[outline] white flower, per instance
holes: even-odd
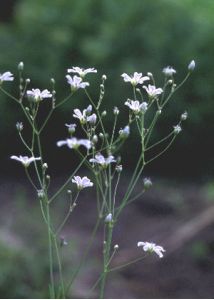
[[[121,75],[123,78],[125,82],[129,82],[134,86],[136,86],[138,84],[143,84],[145,80],[146,81],[150,79],[148,76],[142,76],[142,73],[140,73],[134,72],[134,74],[130,76],[125,73],[124,73]]]
[[[76,184],[78,189],[78,190],[82,190],[84,188],[88,187],[92,187],[93,185],[93,184],[90,180],[90,179],[85,176],[82,178],[79,176],[74,176],[74,179],[72,179],[72,182]]]
[[[174,134],[176,134],[176,135],[180,133],[182,130],[182,129],[180,125],[175,125],[177,126],[173,126],[174,130]]]
[[[74,109],[74,112],[73,117],[79,119],[81,124],[86,124],[84,123],[89,122],[91,124],[95,124],[97,119],[97,118],[96,114],[88,115],[90,114],[92,109],[91,105],[90,105],[85,109],[84,109],[82,113],[79,109]]]
[[[187,70],[192,71],[195,69],[195,65],[196,65],[194,60],[193,60],[189,63],[188,68],[189,69]]]
[[[69,139],[59,141],[57,142],[57,146],[60,147],[64,145],[66,145],[71,149],[78,149],[81,145],[88,149],[89,149],[93,146],[92,145],[91,141],[90,141],[86,139],[80,139],[78,140],[77,138],[73,137],[71,138],[67,138]]]
[[[115,162],[117,161],[113,158],[115,157],[111,155],[106,158],[101,154],[97,154],[96,153],[95,158],[91,158],[89,161],[93,163],[99,164],[100,165],[104,168],[106,168],[110,163]]]
[[[37,102],[41,101],[45,98],[51,98],[52,96],[52,94],[46,89],[42,91],[39,90],[41,89],[31,89],[33,90],[28,90],[27,92],[27,96],[34,99],[36,103]]]
[[[97,117],[95,113],[91,114],[93,115],[87,117],[87,122],[88,122],[93,125],[96,123],[97,119]]]
[[[144,251],[147,252],[151,252],[151,253],[155,252],[161,259],[163,257],[163,253],[161,253],[166,251],[162,248],[164,247],[159,246],[154,243],[146,242],[139,242],[138,241],[137,246],[140,247],[142,246]]]
[[[13,156],[15,155],[11,156],[10,158],[18,161],[22,163],[24,167],[28,167],[30,164],[31,163],[37,160],[41,160],[41,157],[30,157],[30,158],[27,156]]]
[[[0,74],[0,83],[4,82],[5,81],[13,81],[14,79],[13,74],[11,72],[7,71],[7,72],[2,73],[4,74]]]
[[[170,77],[177,72],[176,71],[176,70],[170,66],[168,66],[163,69],[163,73],[168,77]]]
[[[76,76],[76,74],[73,78],[69,75],[66,75],[67,82],[70,84],[72,92],[73,91],[75,91],[79,89],[80,88],[81,88],[85,89],[87,85],[88,87],[89,85],[89,83],[87,82],[83,82],[81,77]]]
[[[153,85],[151,85],[149,84],[147,88],[147,86],[143,86],[143,87],[146,91],[149,96],[149,97],[154,98],[158,95],[160,95],[162,92],[163,94],[163,92],[162,88],[157,88]]]
[[[79,119],[81,124],[85,124],[87,121],[86,110],[82,110],[84,111],[82,112],[78,109],[74,109],[74,112],[73,117],[77,119]]]
[[[97,70],[93,68],[84,69],[79,67],[72,67],[72,68],[67,70],[68,73],[77,73],[80,77],[84,78],[86,74],[87,75],[89,73],[97,73]]]
[[[125,105],[129,107],[135,114],[139,114],[140,112],[144,112],[142,113],[146,112],[148,104],[145,102],[140,103],[138,100],[134,100],[128,99],[127,100],[125,103]]]

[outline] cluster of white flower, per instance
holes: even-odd
[[[66,77],[67,81],[70,86],[72,91],[75,91],[79,89],[85,89],[88,85],[89,87],[89,82],[84,82],[83,79],[88,73],[97,73],[97,70],[93,68],[84,69],[77,67],[72,67],[71,69],[67,69],[67,72],[70,73],[75,73],[79,75],[80,76],[74,75],[72,78],[70,75],[66,75]]]
[[[149,76],[143,76],[142,73],[133,72],[135,73],[133,75],[129,75],[125,73],[124,73],[121,75],[123,78],[125,82],[130,82],[133,87],[135,88],[138,84],[142,85],[145,81],[147,81],[151,79]],[[141,113],[145,113],[148,107],[148,103],[146,102],[139,103],[141,102],[135,98],[135,100],[127,99],[127,102],[126,100],[125,105],[129,107],[132,112],[136,115],[138,115]],[[155,85],[148,84],[150,85],[147,86],[143,85],[143,90],[144,88],[149,98],[149,100],[153,100],[159,98],[157,97],[163,93],[163,89],[161,88],[156,88]],[[150,74],[152,73],[147,73]]]

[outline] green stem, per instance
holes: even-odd
[[[47,222],[48,234],[48,238],[49,256],[49,264],[50,280],[51,296],[53,296],[55,299],[55,288],[54,284],[53,267],[53,257],[52,240],[52,236],[50,218],[49,204],[46,198],[46,208]]]
[[[109,223],[107,227],[107,240],[105,244],[104,245],[103,262],[103,271],[101,276],[102,276],[100,287],[100,293],[99,298],[102,299],[104,298],[105,286],[107,278],[108,268],[108,264],[110,256],[111,242],[112,242],[113,224],[111,223]]]

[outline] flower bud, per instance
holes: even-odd
[[[95,143],[99,142],[98,141],[98,136],[96,135],[95,134],[92,138],[92,142]]]
[[[72,194],[72,192],[69,188],[67,191],[67,194]]]
[[[99,133],[99,136],[102,140],[104,137],[103,133]]]
[[[107,78],[107,77],[104,73],[104,75],[102,75],[102,79],[104,82]]]
[[[50,178],[50,175],[46,175],[46,178],[49,182]]]
[[[23,123],[22,122],[18,122],[16,123],[16,127],[19,133],[20,132],[23,130]]]
[[[42,189],[38,190],[37,191],[37,195],[39,199],[43,199],[45,195],[44,190]]]
[[[61,247],[69,245],[68,244],[68,243],[63,235],[62,237],[61,235],[60,240],[60,245]]]
[[[22,62],[21,61],[18,65],[18,69],[19,71],[23,71],[24,67],[24,63]]]
[[[76,128],[77,125],[75,124],[65,124],[65,125],[68,129],[69,134],[71,134],[71,135],[75,132]]]
[[[52,77],[50,81],[54,86],[55,82],[55,79],[53,78]]]
[[[118,115],[119,114],[119,110],[118,107],[114,107],[113,111],[114,115]]]
[[[196,65],[194,60],[193,60],[189,63],[188,68],[188,69],[191,73],[195,68],[195,64]]]
[[[119,249],[119,245],[117,244],[115,245],[114,246],[114,250],[115,250]]]
[[[110,213],[106,216],[105,221],[107,223],[113,222],[112,221],[112,214]]]
[[[103,111],[101,115],[103,117],[105,117],[107,113],[106,111]]]
[[[174,128],[174,134],[176,135],[180,133],[182,129],[180,125],[173,126]]]
[[[146,190],[150,188],[152,186],[152,182],[150,178],[144,178],[143,183],[144,183],[144,187]]]
[[[118,173],[122,172],[123,167],[121,166],[123,165],[117,165],[115,168],[115,169]]]
[[[181,116],[181,120],[184,121],[187,119],[188,115],[189,114],[185,111]]]
[[[92,111],[92,105],[89,105],[86,109],[86,115],[90,115]]]
[[[47,163],[44,163],[42,167],[45,171],[48,167]]]
[[[148,75],[151,79],[153,76],[153,74],[151,72],[147,72],[147,77]]]
[[[26,84],[29,84],[31,80],[28,78],[26,80]]]

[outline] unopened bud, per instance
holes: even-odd
[[[92,111],[92,105],[89,105],[86,109],[86,115],[90,115]]]
[[[105,112],[104,110],[101,115],[103,117],[105,117],[107,114],[106,110]]]
[[[107,77],[104,73],[104,75],[102,75],[102,79],[104,82],[107,78]]]
[[[50,81],[54,86],[55,82],[55,79],[53,78],[52,77]]]
[[[21,61],[18,65],[18,69],[19,71],[23,71],[24,67],[24,63],[22,62]]]
[[[69,134],[73,134],[74,133],[76,129],[75,129],[77,125],[75,124],[65,124],[65,125],[68,129]]]
[[[99,136],[102,140],[104,137],[103,133],[99,133]]]
[[[17,122],[16,125],[17,130],[20,132],[23,130],[23,123],[21,122]]]
[[[37,190],[37,194],[39,199],[43,199],[45,195],[44,190],[40,189],[41,190]]]
[[[31,80],[28,78],[26,80],[26,84],[29,84]]]
[[[92,138],[92,142],[95,143],[99,142],[98,141],[98,136],[96,135],[95,134]]]
[[[61,235],[60,240],[60,245],[61,247],[69,245],[68,244],[68,243],[63,235],[62,237]]]
[[[115,168],[115,169],[118,173],[122,172],[123,167],[121,166],[123,165],[117,165]]]
[[[115,245],[114,246],[114,250],[115,250],[119,249],[119,245],[117,244]]]
[[[184,121],[187,119],[188,115],[187,111],[186,113],[185,111],[181,116],[181,120]]]
[[[112,221],[112,214],[110,213],[106,216],[105,221],[107,223],[113,222]]]
[[[113,111],[114,115],[118,115],[119,114],[119,110],[118,107],[114,107]]]
[[[152,185],[152,182],[150,178],[144,178],[143,183],[144,183],[144,187],[145,189],[149,189]]]
[[[44,163],[42,167],[43,167],[43,168],[45,171],[48,167],[47,163]]]
[[[182,129],[180,125],[176,125],[175,127],[174,125],[174,134],[176,135],[180,133]]]
[[[151,72],[150,72],[147,72],[147,76],[151,77],[152,79],[153,75]]]
[[[195,65],[196,65],[194,60],[193,60],[189,63],[188,68],[189,69],[187,70],[192,71],[195,69]]]

